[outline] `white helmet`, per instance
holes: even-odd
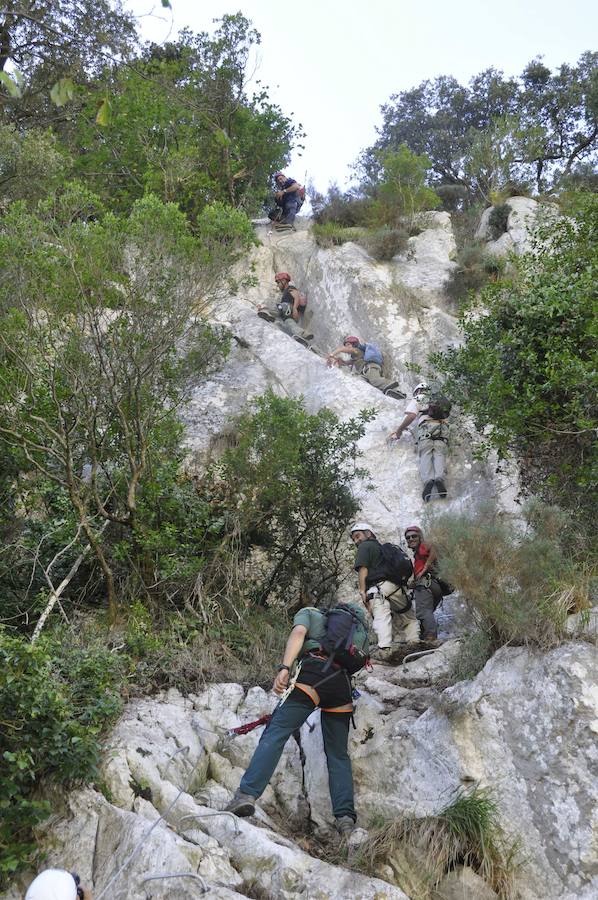
[[[25,896],[27,900],[76,900],[77,896],[77,887],[73,876],[68,872],[64,870],[54,869],[47,869],[38,875],[29,887]]]
[[[373,535],[374,533],[373,529],[371,525],[365,522],[357,522],[350,528],[350,532],[351,536],[354,532],[361,531],[370,531]]]
[[[424,391],[428,391],[431,389],[430,388],[429,384],[425,382],[422,382],[417,385],[416,386],[413,391],[413,397],[414,397],[420,392]]]

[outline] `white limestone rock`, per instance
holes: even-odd
[[[468,866],[460,866],[444,877],[436,889],[435,893],[438,900],[498,900],[498,896],[487,883]]]
[[[532,246],[532,235],[539,224],[555,217],[558,213],[558,208],[553,204],[541,204],[529,197],[512,197],[504,202],[511,208],[508,216],[506,232],[497,239],[493,240],[490,230],[490,218],[494,207],[489,207],[483,213],[475,237],[487,242],[487,250],[497,256],[504,256],[511,252],[520,255],[529,251]]]

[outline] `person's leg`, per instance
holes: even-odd
[[[390,605],[387,599],[378,591],[375,596],[371,598],[371,607],[373,619],[372,626],[378,638],[378,645],[382,648],[390,646],[392,641],[392,623]]]
[[[280,312],[277,307],[275,303],[268,303],[270,304],[265,304],[260,307],[257,312],[258,316],[268,321],[273,322],[280,319]]]
[[[424,438],[420,438],[417,443],[418,461],[421,480],[426,483],[435,479],[433,455],[434,453],[434,441]]]
[[[298,203],[296,199],[290,198],[284,201],[283,211],[283,215],[280,221],[281,224],[289,225],[293,225],[298,209]]]
[[[415,612],[412,607],[408,612],[393,615],[393,621],[395,626],[396,636],[396,640],[411,643],[419,642],[420,632],[420,626],[416,616]]]
[[[361,373],[363,378],[370,384],[376,388],[382,391],[392,383],[382,376],[381,372],[381,368],[379,365],[371,363],[366,363]]]
[[[262,794],[270,780],[278,763],[285,745],[292,732],[300,727],[314,709],[314,705],[306,695],[296,689],[287,699],[283,705],[276,710],[271,721],[265,730],[255,751],[248,767],[241,780],[239,790],[243,793],[258,798]]]
[[[428,640],[436,639],[437,635],[437,624],[434,615],[434,610],[438,604],[435,600],[434,596],[431,590],[423,586],[415,587],[414,594],[414,598],[416,609],[416,616],[420,623],[423,637]]]
[[[348,816],[356,820],[351,762],[348,750],[348,736],[351,713],[336,713],[323,711],[321,715],[322,731],[328,770],[329,785],[333,814],[337,819],[343,816]]]
[[[433,449],[433,466],[434,472],[433,477],[436,479],[444,480],[446,471],[446,460],[448,447],[446,442],[442,440],[437,440],[432,442],[434,446]]]

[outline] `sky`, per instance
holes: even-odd
[[[375,142],[376,128],[381,122],[380,105],[399,92],[440,75],[452,75],[463,83],[486,68],[495,67],[509,76],[517,76],[531,59],[540,56],[552,70],[564,62],[574,64],[584,50],[597,50],[598,8],[597,0],[494,0],[409,0],[365,0],[351,4],[345,0],[291,0],[287,3],[265,0],[171,0],[172,10],[163,9],[159,0],[126,0],[124,5],[138,17],[142,37],[157,42],[173,38],[181,28],[212,31],[214,18],[241,10],[262,36],[252,76],[268,86],[271,97],[295,123],[301,123],[306,133],[305,150],[294,153],[286,172],[304,184],[311,180],[320,191],[333,182],[344,188],[351,180],[351,168],[361,150]]]

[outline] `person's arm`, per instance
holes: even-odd
[[[295,288],[291,288],[290,292],[293,298],[293,304],[292,317],[295,322],[298,322],[300,317],[299,311],[300,295],[299,291]]]
[[[291,185],[276,192],[275,197],[282,199],[286,195],[291,193],[295,193],[301,189],[301,185],[295,181]]]
[[[273,687],[274,692],[279,695],[283,693],[286,689],[288,684],[290,669],[301,651],[307,631],[306,627],[302,625],[295,625],[292,630],[288,638],[283,657],[282,664],[287,667],[280,670],[277,674],[274,680]]]
[[[368,570],[367,566],[360,566],[358,570],[358,577],[359,591],[362,599],[366,604],[366,581],[368,574]]]
[[[404,431],[410,426],[417,417],[417,413],[407,413],[401,423],[395,431],[391,433],[389,437],[398,440],[401,436]]]

